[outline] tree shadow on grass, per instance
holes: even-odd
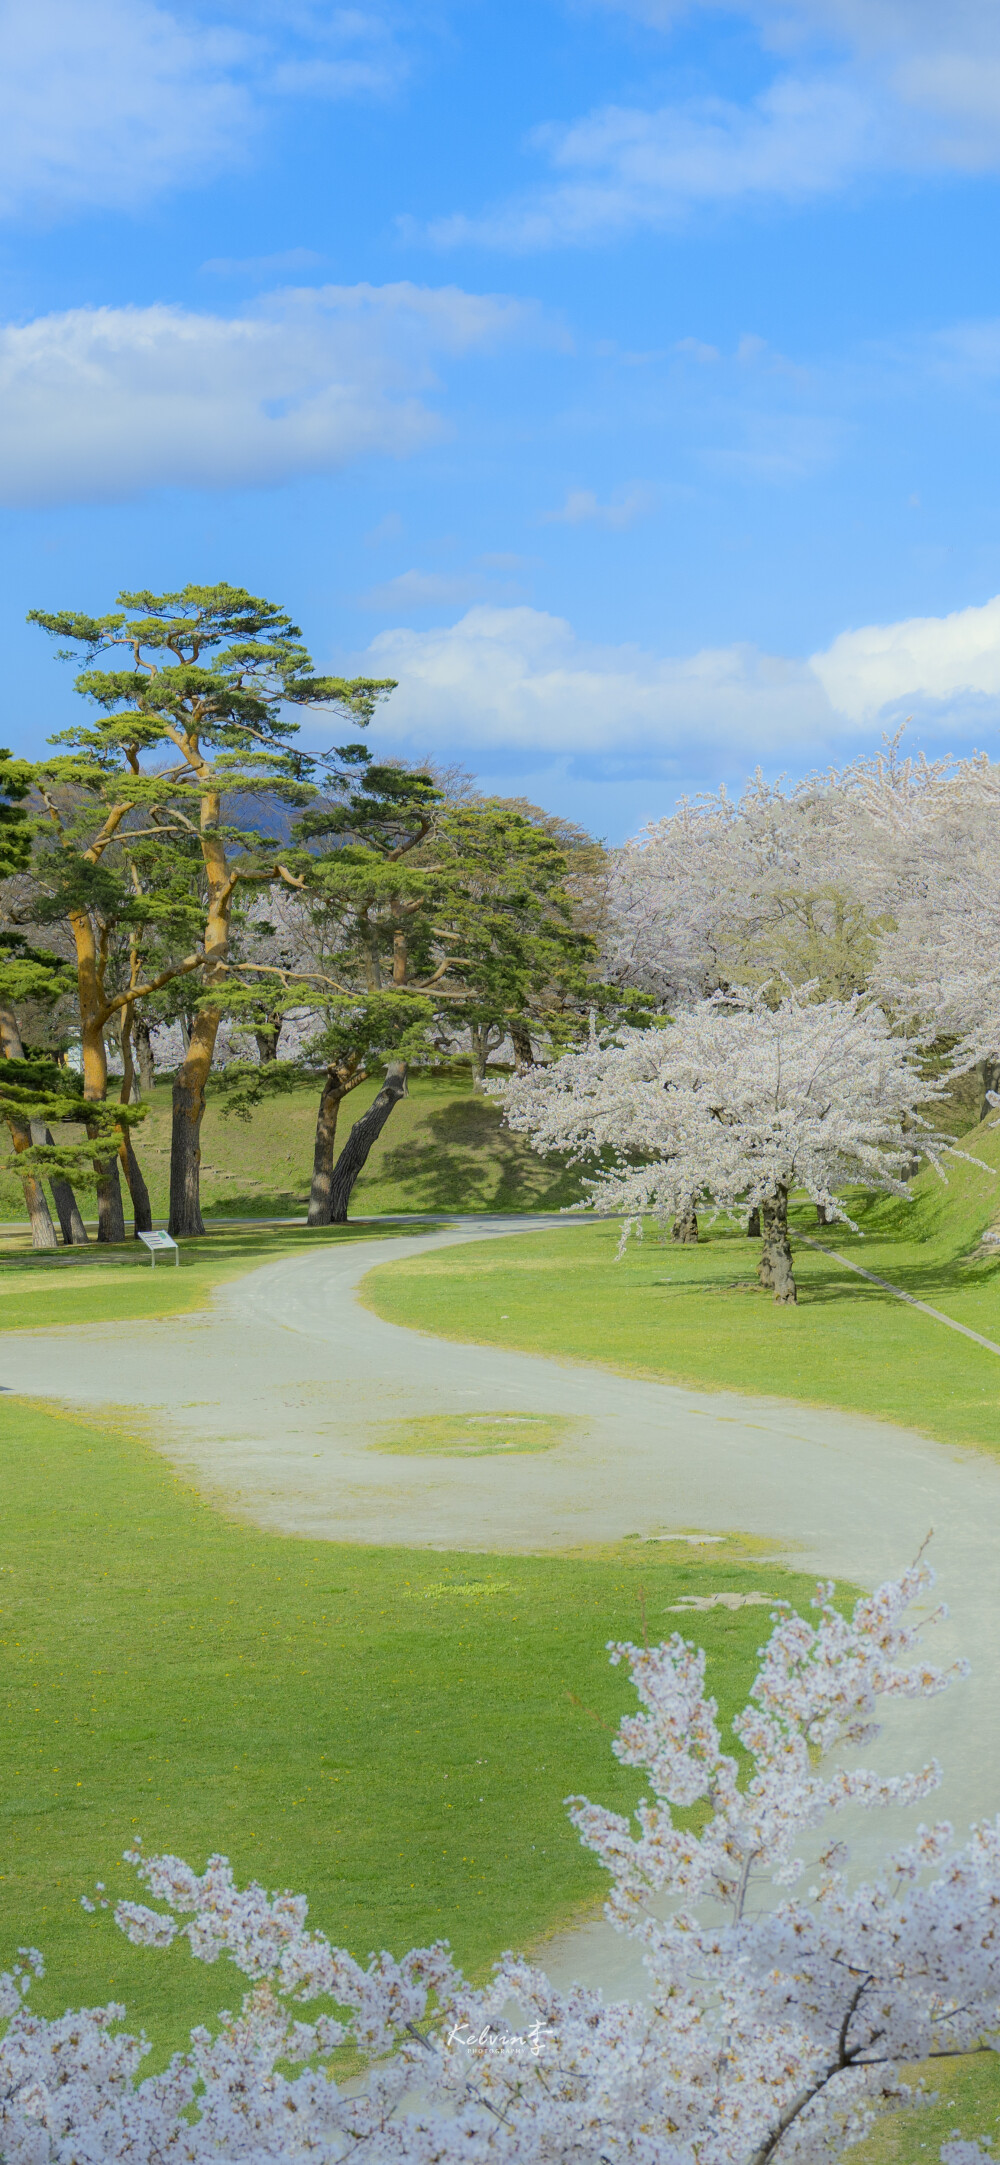
[[[578,1200],[583,1192],[580,1172],[576,1168],[554,1167],[536,1156],[522,1139],[500,1128],[493,1109],[475,1099],[456,1101],[424,1116],[419,1132],[395,1144],[387,1143],[371,1161],[354,1194],[355,1208],[374,1207],[376,1191],[392,1186],[394,1209],[463,1212],[557,1210]]]

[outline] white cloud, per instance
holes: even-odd
[[[1000,601],[999,597],[980,608],[844,633],[807,661],[763,653],[749,644],[704,649],[685,656],[663,656],[633,645],[603,645],[581,638],[567,621],[532,608],[475,606],[451,626],[422,631],[401,627],[383,631],[350,666],[400,681],[381,717],[380,734],[400,742],[435,743],[472,758],[489,751],[633,761],[690,760],[693,743],[701,754],[724,754],[736,771],[749,771],[757,761],[803,767],[871,740],[872,732],[912,710],[944,738],[1000,721]]]
[[[31,210],[45,215],[97,206],[131,209],[164,189],[199,184],[212,172],[244,161],[268,102],[277,97],[365,98],[390,94],[405,73],[406,58],[379,9],[234,5],[218,0],[216,16],[233,15],[232,23],[207,21],[182,0],[172,9],[141,0],[0,0],[0,216]]]
[[[475,215],[459,214],[433,221],[429,237],[440,246],[471,242],[517,250],[607,239],[637,227],[670,225],[700,205],[722,207],[739,202],[799,202],[838,191],[861,175],[881,170],[984,170],[1000,168],[1000,8],[990,0],[799,0],[604,0],[607,6],[665,34],[698,8],[744,14],[756,28],[764,54],[781,55],[779,68],[762,92],[743,102],[703,97],[659,106],[607,105],[571,123],[536,129],[528,146],[546,156],[550,176],[523,193]]]
[[[765,656],[746,646],[709,650],[678,659],[662,658],[631,645],[603,646],[579,638],[567,621],[528,607],[500,608],[479,605],[450,627],[421,632],[399,628],[381,633],[366,650],[362,665],[373,673],[398,677],[399,688],[381,714],[380,735],[427,740],[428,732],[456,749],[494,747],[583,754],[666,754],[697,731],[700,743],[743,743],[750,759],[800,744],[803,728],[817,730],[829,721],[829,707],[815,679],[804,665]]]
[[[252,121],[247,92],[235,78],[247,58],[248,41],[237,32],[186,25],[148,0],[1,0],[0,9],[0,213],[8,215],[26,207],[50,211],[63,205],[130,205],[169,184],[198,181],[219,164],[238,158]]]
[[[622,106],[605,107],[570,126],[537,130],[534,140],[560,179],[478,216],[457,215],[432,222],[428,238],[444,248],[469,241],[516,250],[609,238],[637,226],[671,224],[699,203],[727,204],[742,199],[805,199],[837,189],[865,160],[870,117],[864,101],[847,80],[781,77],[747,107],[718,98],[693,100],[648,111]]]
[[[570,489],[560,509],[542,515],[542,522],[573,525],[593,523],[615,530],[624,530],[655,507],[658,492],[647,484],[637,483],[619,493],[607,504],[600,503],[594,491],[587,489]]]
[[[539,321],[533,310],[503,298],[401,284],[293,290],[272,294],[237,319],[162,307],[75,310],[0,331],[0,499],[10,504],[122,498],[162,484],[211,488],[275,483],[299,474],[332,470],[369,452],[405,456],[444,426],[426,396],[436,388],[435,361],[495,346]]]
[[[884,625],[873,625],[840,634],[826,651],[812,656],[810,666],[835,710],[859,725],[912,704],[923,713],[934,707],[953,711],[1000,699],[1000,595],[979,607],[970,607],[942,617],[919,617]]]

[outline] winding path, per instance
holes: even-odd
[[[13,1333],[4,1339],[1,1380],[7,1390],[93,1407],[107,1402],[111,1374],[116,1403],[145,1411],[164,1454],[247,1518],[266,1528],[316,1538],[486,1551],[545,1550],[672,1531],[747,1531],[791,1548],[790,1563],[870,1585],[906,1563],[933,1526],[933,1557],[952,1617],[927,1646],[934,1660],[965,1650],[975,1663],[973,1677],[929,1704],[895,1707],[873,1759],[893,1769],[939,1755],[947,1774],[931,1813],[965,1823],[996,1811],[1000,1788],[1000,1466],[984,1455],[949,1448],[900,1427],[764,1397],[700,1393],[564,1362],[436,1339],[384,1322],[353,1299],[357,1285],[373,1268],[454,1242],[527,1232],[544,1220],[479,1219],[417,1236],[325,1249],[266,1266],[221,1290],[206,1313],[130,1326]],[[473,1411],[554,1413],[572,1420],[565,1442],[536,1455],[460,1458],[385,1454],[379,1424],[418,1415]],[[633,1952],[598,1924],[551,1945],[552,1975],[596,1975],[607,1988],[635,1985]],[[866,1837],[880,1847],[888,1831],[882,1824]]]

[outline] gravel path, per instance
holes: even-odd
[[[114,1402],[146,1411],[160,1449],[228,1505],[263,1527],[318,1538],[476,1550],[541,1550],[679,1530],[751,1532],[790,1548],[789,1562],[870,1585],[907,1562],[932,1526],[940,1590],[953,1615],[927,1646],[933,1659],[964,1649],[974,1661],[974,1677],[927,1706],[895,1708],[873,1759],[891,1768],[940,1756],[947,1776],[930,1814],[967,1820],[996,1812],[1000,1792],[998,1735],[1000,1468],[990,1457],[944,1446],[892,1425],[764,1397],[700,1393],[553,1360],[442,1341],[386,1323],[355,1302],[353,1289],[370,1270],[450,1242],[531,1231],[540,1220],[476,1219],[440,1231],[364,1245],[330,1248],[267,1266],[222,1290],[207,1313],[137,1325],[9,1334],[4,1343],[1,1381],[7,1390],[90,1406]],[[517,1410],[570,1417],[566,1439],[550,1452],[467,1458],[390,1455],[378,1447],[382,1424],[421,1415]],[[636,1985],[635,1956],[600,1924],[551,1944],[552,1975],[598,1976],[606,1988]]]

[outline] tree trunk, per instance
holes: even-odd
[[[60,1224],[63,1240],[66,1245],[89,1245],[89,1239],[71,1183],[66,1178],[50,1177],[50,1185]],[[46,1130],[45,1138],[48,1143],[52,1140],[50,1131]]]
[[[126,1236],[125,1224],[117,1155],[95,1161],[98,1210],[98,1243],[124,1243]]]
[[[318,1111],[314,1144],[314,1160],[307,1222],[309,1226],[321,1226],[331,1223],[331,1206],[335,1161],[335,1145],[339,1110],[342,1100],[354,1083],[364,1079],[337,1063],[328,1067]]]
[[[389,1065],[384,1083],[368,1110],[355,1124],[335,1166],[332,1178],[329,1223],[346,1223],[351,1193],[373,1146],[395,1107],[407,1093],[407,1064],[401,1061],[393,1061]]]
[[[781,1186],[773,1196],[762,1203],[763,1246],[758,1275],[761,1284],[771,1289],[776,1304],[787,1305],[795,1304],[797,1299],[787,1221],[787,1189]]]
[[[762,1239],[762,1230],[760,1209],[757,1205],[749,1213],[747,1228],[747,1237],[753,1239]]]
[[[817,1202],[816,1206],[817,1220],[817,1224],[822,1227],[827,1225],[833,1222],[831,1215],[826,1205],[821,1202]]]
[[[685,1243],[697,1243],[699,1235],[695,1201],[693,1197],[688,1199],[675,1215],[671,1235],[673,1241]]]
[[[991,1094],[1000,1091],[1000,1060],[985,1059],[979,1064],[983,1091],[979,1119],[984,1120],[997,1109],[991,1102]]]
[[[144,1178],[131,1141],[130,1133],[127,1128],[122,1130],[122,1139],[119,1148],[119,1158],[129,1191],[133,1210],[133,1239],[141,1233],[153,1230],[150,1199]]]
[[[129,1191],[133,1209],[133,1238],[152,1229],[152,1217],[148,1191],[135,1152],[128,1126],[123,1126],[118,1154]],[[120,1032],[123,1067],[120,1101],[124,1107],[129,1104],[134,1094],[135,1072],[133,1061],[134,1012],[130,1002],[120,1012]]]
[[[206,1088],[221,1016],[218,1008],[206,1008],[198,1011],[190,1037],[188,1055],[176,1074],[173,1085],[169,1231],[174,1238],[201,1236],[205,1230],[200,1207],[200,1132],[205,1108]]]
[[[514,1050],[517,1070],[521,1071],[535,1064],[534,1055],[529,1027],[522,1019],[510,1024],[509,1031]]]
[[[149,1022],[137,1017],[134,1024],[134,1032],[139,1082],[139,1093],[141,1097],[152,1096],[155,1084],[155,1066],[151,1043],[151,1028]]]
[[[64,1177],[50,1175],[50,1185],[65,1245],[89,1244],[88,1237],[71,1183]],[[36,1146],[53,1145],[53,1138],[50,1128],[42,1122],[30,1122],[31,1142]]]
[[[253,1032],[261,1065],[277,1061],[277,1056],[281,1025],[280,1021],[276,1025],[257,1028]]]
[[[65,1245],[88,1244],[88,1238],[71,1184],[65,1178],[55,1177],[50,1182]],[[14,1009],[0,1005],[0,1055],[5,1058],[24,1059],[24,1048]],[[35,1219],[24,1180],[26,1204],[32,1224],[34,1245],[46,1247],[56,1244],[45,1236],[44,1217],[38,1213],[40,1240],[34,1238]],[[33,1143],[51,1144],[53,1139],[49,1129],[39,1123],[31,1125],[30,1136]],[[45,1203],[44,1190],[38,1182],[43,1204]],[[15,1138],[15,1148],[25,1148],[25,1144],[18,1144]],[[45,1214],[51,1218],[45,1205]]]
[[[57,1245],[56,1235],[41,1179],[34,1172],[27,1172],[20,1176],[30,1223],[33,1249],[54,1249]],[[24,1122],[9,1120],[9,1127],[15,1151],[21,1152],[31,1147],[32,1139],[29,1126]]]
[[[472,1025],[470,1029],[470,1034],[472,1061],[472,1082],[474,1091],[484,1090],[488,1048],[489,1028]]]

